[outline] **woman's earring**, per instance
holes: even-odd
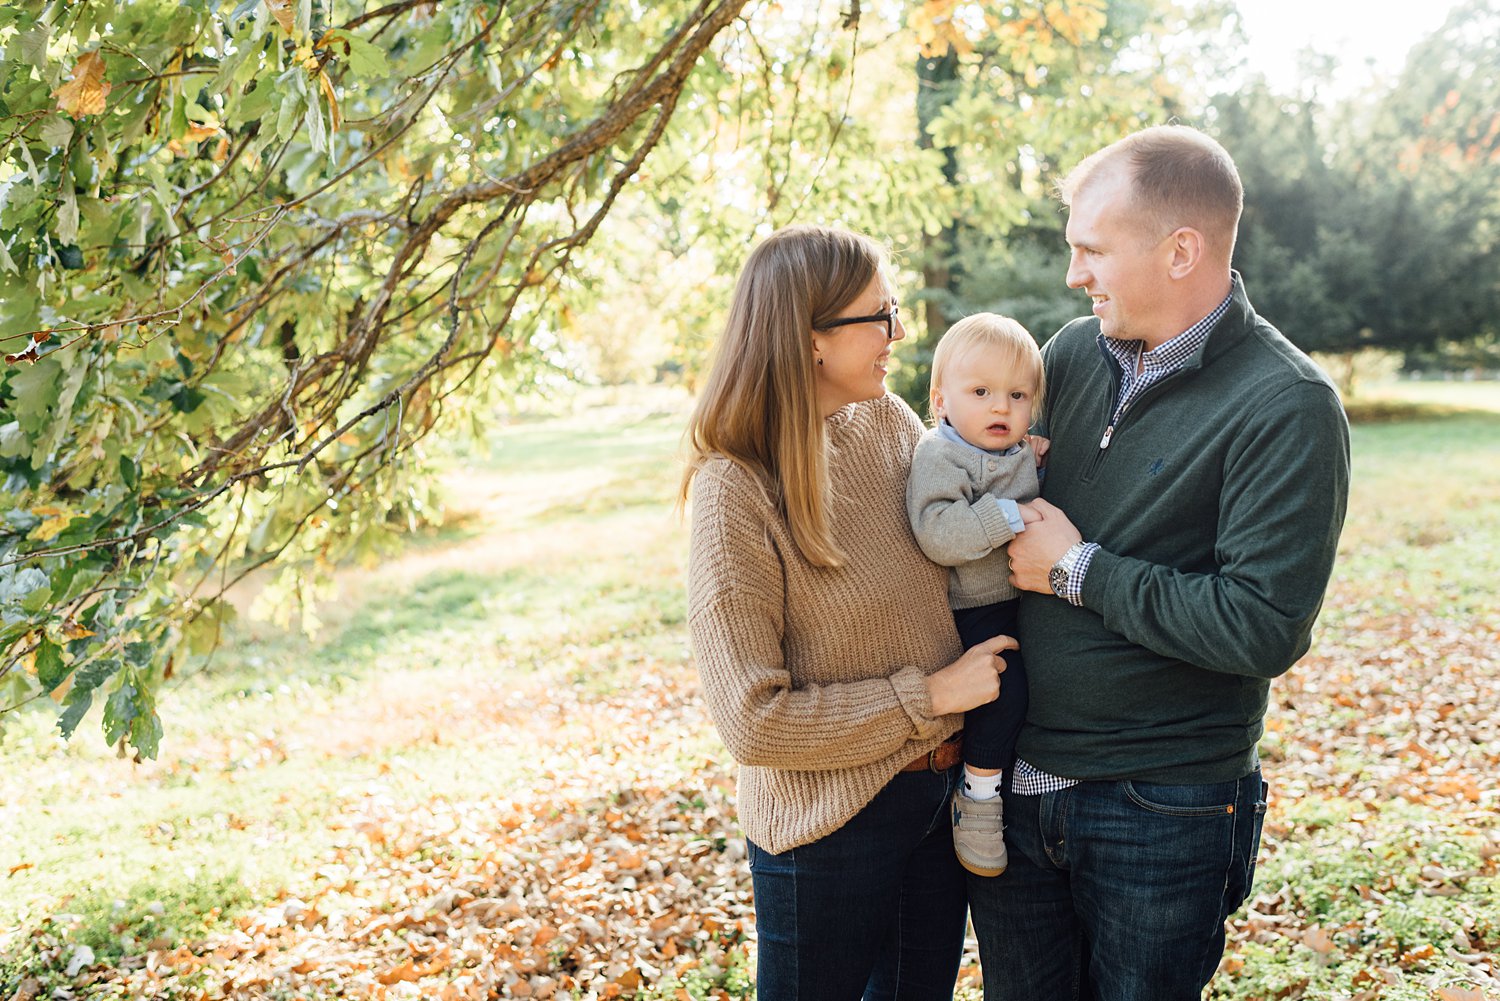
[[[823,359],[819,358],[818,360],[817,358],[817,365],[822,366],[823,366],[824,362]]]

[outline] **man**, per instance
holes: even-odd
[[[1071,322],[1046,345],[1048,468],[1037,521],[1009,545],[1013,581],[1023,592],[1018,633],[1030,673],[1030,707],[1004,809],[1010,868],[999,877],[969,879],[987,998],[1197,1001],[1223,953],[1223,922],[1249,894],[1266,803],[1256,752],[1270,684],[1305,652],[1330,574],[1345,510],[1349,475],[1348,426],[1333,386],[1318,368],[1254,310],[1230,265],[1243,194],[1233,161],[1218,143],[1189,127],[1156,127],[1132,135],[1087,158],[1061,185],[1071,257],[1066,283],[1090,294],[1093,316]]]

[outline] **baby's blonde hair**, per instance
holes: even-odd
[[[937,421],[932,398],[934,393],[939,390],[947,370],[977,350],[999,352],[1006,366],[1029,373],[1033,381],[1033,419],[1040,414],[1045,392],[1045,378],[1042,358],[1036,341],[1018,321],[999,314],[984,312],[963,318],[947,330],[934,350],[930,373],[929,408],[933,421]]]

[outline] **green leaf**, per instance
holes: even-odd
[[[84,267],[85,261],[81,248],[76,245],[70,243],[56,247],[56,256],[60,267],[69,270],[79,270]],[[72,231],[76,237],[78,224],[76,203],[74,203],[70,219]],[[59,236],[62,236],[62,212],[59,211]]]
[[[43,23],[36,23],[32,28],[20,32],[17,38],[16,50],[21,60],[40,70],[46,70],[48,63],[47,49],[49,40],[50,29],[48,25]]]
[[[144,692],[137,714],[132,724],[129,738],[129,742],[142,758],[153,759],[157,756],[163,731],[160,719],[154,708],[154,700],[149,700]]]
[[[105,737],[109,743],[114,744],[123,738],[144,757],[155,757],[161,736],[160,722],[155,713],[154,701],[132,672],[110,696],[104,707],[103,722]]]
[[[62,648],[51,640],[44,638],[37,650],[35,662],[38,680],[44,692],[51,693],[65,680],[71,669],[62,660]]]
[[[39,131],[39,138],[50,147],[57,148],[65,147],[73,137],[74,131],[74,125],[69,119],[61,115],[55,114],[43,118]]]
[[[195,387],[184,385],[175,393],[169,399],[176,410],[183,413],[192,413],[205,401],[206,396],[202,391]]]
[[[252,50],[251,46],[243,41],[236,45],[235,51],[221,60],[219,66],[219,70],[207,89],[211,93],[218,94],[229,88],[234,81],[235,75]]]
[[[328,144],[319,101],[315,90],[309,89],[307,96],[307,105],[305,111],[304,120],[308,128],[310,142],[314,150],[318,152],[326,151]]]
[[[254,13],[257,7],[261,4],[262,0],[243,0],[231,13],[227,23],[232,26],[237,23],[241,19]]]
[[[64,191],[56,216],[55,234],[62,245],[75,245],[79,227],[79,210],[75,191],[70,187]],[[80,265],[82,255],[79,251]]]
[[[178,137],[184,134],[188,128],[187,101],[183,95],[179,94],[172,104],[169,122],[169,137]]]
[[[300,91],[288,88],[282,99],[278,114],[276,134],[278,138],[284,141],[288,140],[296,133],[297,119],[304,103],[303,96]]]
[[[34,433],[41,431],[48,426],[47,416],[58,400],[63,366],[55,356],[50,355],[33,364],[14,370],[10,374],[11,411],[23,430]]]
[[[223,600],[215,600],[203,608],[194,619],[184,627],[184,642],[189,652],[195,655],[205,656],[213,652],[223,637],[225,628],[235,620],[237,613],[233,605]]]
[[[56,378],[55,393],[47,415],[48,419],[38,431],[34,444],[31,460],[33,467],[39,468],[48,461],[59,444],[70,431],[73,408],[88,373],[88,356],[70,353],[66,354],[66,369],[54,353],[45,360],[56,360],[60,370]]]
[[[119,468],[122,480],[127,488],[132,491],[136,490],[139,484],[139,472],[137,467],[130,457],[122,454],[119,458]],[[3,428],[0,428],[0,434],[3,434]]]
[[[21,608],[26,612],[35,614],[47,607],[52,597],[52,587],[44,585],[27,593],[20,603]]]
[[[121,668],[121,662],[115,658],[101,658],[78,669],[64,702],[65,707],[57,722],[63,738],[69,738],[92,704],[93,692]]]
[[[348,45],[348,63],[350,71],[359,77],[387,76],[390,70],[386,49],[360,37],[349,34],[340,33],[337,37]]]
[[[233,105],[227,119],[231,123],[246,123],[262,119],[273,107],[273,88],[267,80],[259,80],[253,89],[244,94],[237,104]]]

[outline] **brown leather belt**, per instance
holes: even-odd
[[[962,762],[962,733],[955,735],[925,754],[921,755],[904,766],[902,772],[922,771],[943,772]]]

